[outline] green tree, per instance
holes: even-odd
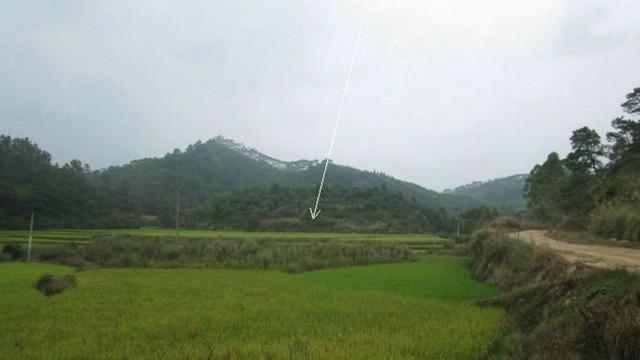
[[[632,92],[626,95],[626,101],[621,105],[624,111],[629,114],[636,115],[640,114],[640,86],[639,88],[635,88]]]
[[[563,208],[563,199],[561,190],[567,180],[568,174],[557,152],[549,154],[546,161],[541,165],[536,165],[525,182],[525,197],[527,200],[528,206],[536,216],[546,221],[555,222],[560,221]]]
[[[622,117],[618,117],[612,121],[612,127],[616,130],[607,133],[607,139],[610,144],[609,149],[609,158],[613,164],[622,159],[623,156],[630,150],[640,144],[640,122]]]
[[[587,127],[583,127],[574,131],[570,139],[572,147],[572,152],[567,155],[566,162],[567,167],[573,172],[577,172],[595,174],[599,172],[602,168],[602,159],[605,154],[605,148],[601,141],[600,135],[594,130]]]
[[[499,214],[496,208],[489,208],[484,206],[478,208],[472,209],[465,212],[460,215],[464,222],[464,228],[466,232],[471,232],[480,228],[486,225],[497,218]]]
[[[565,218],[575,225],[585,228],[588,223],[600,235],[608,233],[602,229],[615,229],[627,239],[636,238],[628,234],[637,234],[640,228],[640,223],[635,220],[640,211],[640,122],[634,118],[640,115],[640,88],[635,88],[631,93],[627,94],[625,103],[621,104],[623,111],[632,118],[618,117],[611,122],[613,130],[607,133],[608,146],[604,146],[599,135],[595,130],[585,127],[575,130],[570,138],[572,150],[563,161],[554,152],[543,165],[536,165],[526,183],[525,191],[529,206],[542,218],[559,220]],[[606,166],[602,163],[606,155],[609,161]]]
[[[454,233],[457,225],[455,217],[445,209],[434,210],[413,202],[399,193],[372,187],[350,188],[339,186],[326,187],[322,201],[322,216],[311,222],[307,209],[313,202],[318,189],[314,187],[294,187],[282,185],[273,185],[269,187],[254,187],[235,189],[213,197],[207,202],[194,210],[191,217],[197,222],[195,226],[216,229],[227,228],[241,230],[297,231],[339,231],[362,232],[433,232]]]
[[[603,165],[602,160],[605,154],[605,148],[598,133],[594,130],[587,127],[583,127],[574,131],[571,137],[572,152],[569,153],[564,163],[569,172],[568,176],[561,189],[564,211],[572,216],[580,218],[585,217],[596,207],[600,188],[602,181],[602,169]]]
[[[51,156],[29,140],[0,135],[0,228],[27,228],[32,211],[36,213],[36,227],[41,228],[101,227],[122,226],[132,226],[132,222],[117,215],[116,209],[118,202],[108,188],[99,183],[93,184],[88,179],[90,168],[76,159],[61,166],[51,163]]]
[[[637,180],[640,175],[640,121],[630,119],[623,117],[618,117],[612,121],[613,131],[607,133],[607,139],[609,143],[609,156],[610,162],[607,167],[607,175],[605,182],[604,201],[610,201],[615,200],[619,202],[621,201],[635,199],[639,189]],[[623,110],[631,116],[636,116],[640,114],[640,88],[636,88],[633,92],[627,95],[627,101],[622,104]]]

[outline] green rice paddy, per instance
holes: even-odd
[[[467,259],[452,257],[424,257],[420,262],[334,269],[293,275],[269,271],[189,269],[99,269],[77,272],[71,268],[46,264],[0,263],[0,359],[48,358],[81,359],[91,358],[294,359],[455,359],[482,358],[501,333],[504,314],[498,309],[475,307],[470,300],[496,295],[497,289],[470,278]],[[78,286],[48,299],[34,288],[34,283],[44,273],[65,274],[74,273]]]

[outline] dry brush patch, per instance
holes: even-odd
[[[592,268],[578,264],[572,265],[553,253],[506,237],[488,237],[475,240],[473,275],[499,286],[507,292],[503,295],[492,299],[478,301],[480,305],[499,306],[507,310],[513,317],[513,331],[498,343],[496,353],[511,358],[556,358],[571,359],[590,358],[635,359],[640,358],[640,280],[637,275],[623,270],[605,270]]]

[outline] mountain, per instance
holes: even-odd
[[[479,181],[458,187],[452,190],[445,190],[443,194],[467,196],[492,206],[505,207],[516,209],[524,208],[526,204],[524,197],[524,187],[528,174],[518,174],[502,178],[498,178],[484,182]]]
[[[275,168],[282,170],[295,171],[295,172],[308,170],[309,166],[316,166],[320,164],[317,160],[300,160],[292,162],[287,162],[276,159],[266,155],[252,148],[245,146],[244,144],[238,143],[230,139],[220,136],[219,136],[211,140],[216,143],[256,161],[266,163]]]
[[[287,185],[317,187],[322,175],[324,162],[313,160],[301,160],[288,162],[276,159],[235,141],[220,136],[205,142],[198,142],[189,146],[183,151],[177,149],[161,158],[151,158],[136,160],[122,166],[115,166],[92,173],[91,178],[95,183],[109,188],[129,201],[129,211],[150,214],[158,214],[170,217],[175,206],[177,191],[180,187],[180,201],[183,206],[189,208],[197,207],[207,201],[213,196],[235,188],[266,186],[276,183]],[[381,173],[358,170],[351,167],[332,164],[327,173],[326,182],[327,186],[360,187],[380,187],[392,192],[400,192],[408,199],[422,205],[435,209],[442,207],[454,211],[462,211],[481,206],[482,202],[467,196],[455,194],[441,194],[412,183],[402,181]],[[313,205],[314,197],[309,198],[309,206]]]

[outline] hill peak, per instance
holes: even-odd
[[[256,161],[263,162],[279,170],[292,171],[298,172],[307,170],[311,167],[321,164],[318,160],[300,160],[289,162],[280,160],[269,156],[257,150],[242,143],[237,142],[232,139],[220,135],[210,140],[233,151]]]

